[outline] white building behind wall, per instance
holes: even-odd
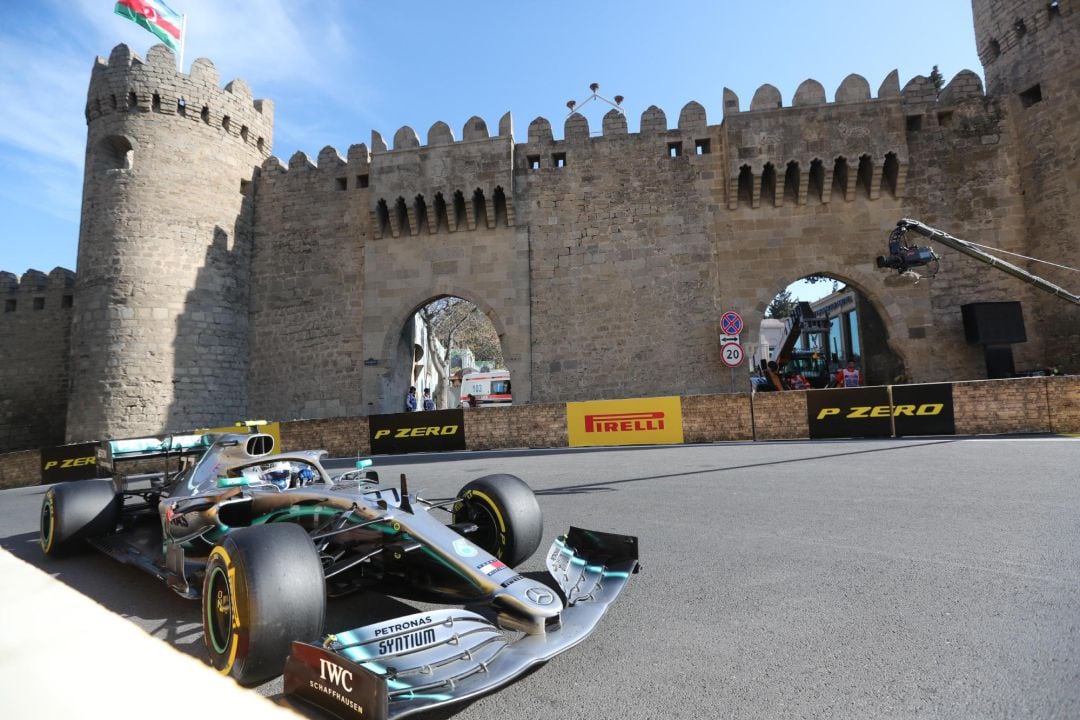
[[[818,315],[824,315],[828,317],[830,324],[828,358],[841,365],[851,358],[858,362],[862,356],[862,348],[860,327],[857,309],[857,297],[855,291],[850,289],[842,289],[811,303],[811,306]]]

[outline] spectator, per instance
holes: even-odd
[[[849,360],[846,367],[838,372],[836,378],[836,385],[842,387],[857,387],[862,385],[861,373],[856,367],[854,360]]]
[[[776,361],[769,361],[767,364],[767,372],[766,376],[769,381],[769,390],[780,391],[784,390],[784,386],[778,372],[778,366]]]
[[[410,386],[405,401],[405,412],[412,412],[417,410],[417,403],[416,390],[414,386]]]
[[[428,411],[434,411],[436,408],[436,404],[434,400],[431,396],[430,389],[425,388],[423,392],[423,410]]]
[[[790,376],[789,381],[790,390],[808,390],[811,386],[804,376],[797,372]]]
[[[471,395],[468,394],[462,397],[461,406],[464,408],[473,407],[473,399]]]

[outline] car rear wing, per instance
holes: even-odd
[[[181,435],[170,435],[102,441],[97,449],[97,465],[105,471],[114,473],[118,471],[117,463],[121,462],[159,458],[195,457],[203,455],[212,443],[213,436],[204,433]]]

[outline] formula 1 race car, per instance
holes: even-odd
[[[47,556],[61,556],[90,544],[121,561],[149,571],[182,596],[201,600],[205,643],[211,665],[245,685],[257,684],[285,672],[285,693],[343,717],[394,718],[473,697],[500,686],[584,639],[638,568],[637,538],[574,528],[554,542],[545,559],[552,585],[523,576],[512,569],[535,553],[542,536],[542,514],[531,488],[515,475],[490,475],[468,482],[454,498],[429,501],[409,492],[404,474],[399,488],[381,486],[368,461],[335,478],[324,467],[325,450],[274,454],[274,437],[264,434],[225,433],[102,442],[97,463],[115,476],[54,485],[46,492],[41,509],[40,545]],[[439,601],[465,606],[419,613],[324,636],[326,598],[370,588],[393,595],[419,590]],[[139,475],[118,473],[120,460],[175,459],[175,469]],[[450,524],[439,522],[433,511],[445,511]]]

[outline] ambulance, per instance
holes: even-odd
[[[509,406],[512,402],[510,374],[508,370],[493,370],[495,371],[466,373],[463,377],[460,390],[463,403],[466,398],[472,396],[472,407]]]

